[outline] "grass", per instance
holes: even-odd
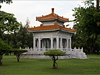
[[[4,56],[2,62],[3,62],[3,66],[0,66],[0,75],[67,75],[65,74],[70,75],[74,74],[79,75],[96,75],[96,74],[100,75],[100,55],[88,55],[86,56],[90,59],[61,59],[57,60],[58,65],[58,69],[52,69],[52,60],[50,59],[26,59],[22,58],[24,59],[21,58],[19,64],[17,61],[16,56],[10,55],[12,56]]]

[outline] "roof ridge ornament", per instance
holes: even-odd
[[[42,16],[44,15],[40,16],[42,17],[36,17],[36,21],[40,21],[41,22],[46,21],[50,20],[48,21],[58,19],[60,21],[64,22],[68,22],[69,20],[69,18],[65,18],[62,16],[60,16],[54,13],[54,8],[51,8],[51,13],[47,15]]]
[[[52,13],[54,13],[54,8],[52,8]]]

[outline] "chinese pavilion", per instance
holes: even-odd
[[[65,51],[67,56],[63,57],[65,56],[60,56],[65,59],[66,58],[70,58],[72,57],[71,52],[76,50],[74,49],[73,51],[71,48],[71,37],[73,33],[76,33],[76,30],[74,29],[68,28],[67,29],[64,25],[65,22],[69,22],[69,19],[68,18],[64,18],[62,15],[62,17],[54,13],[54,8],[52,8],[52,12],[50,14],[43,16],[43,15],[40,17],[36,17],[36,21],[37,21],[41,22],[40,26],[36,27],[34,25],[34,28],[28,28],[28,32],[34,33],[33,34],[33,49],[31,48],[32,49],[27,48],[27,49],[29,52],[23,54],[22,56],[24,57],[26,56],[28,58],[47,58],[47,56],[44,56],[43,53],[48,50],[53,49],[58,49],[62,51]],[[83,52],[82,49],[76,49],[78,50],[82,53]]]

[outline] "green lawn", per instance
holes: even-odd
[[[60,59],[57,61],[58,65],[58,69],[52,69],[52,60],[50,59],[20,59],[20,60],[19,64],[16,60],[16,57],[12,55],[13,56],[4,56],[2,62],[3,62],[3,66],[0,66],[0,75],[67,75],[65,74],[70,75],[74,74],[79,75],[83,75],[81,74],[90,75],[96,75],[96,74],[100,75],[100,55],[87,55],[89,59]]]

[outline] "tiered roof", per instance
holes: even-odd
[[[54,23],[54,25],[45,25],[45,26],[41,24],[40,26],[36,27],[34,25],[34,28],[28,28],[28,31],[31,32],[37,32],[50,31],[56,31],[54,30],[60,31],[58,30],[67,32],[71,33],[75,33],[76,31],[76,29],[66,28],[63,24],[63,26],[57,24],[59,23]],[[64,22],[68,22],[70,20],[68,18],[64,18],[60,16],[58,16],[58,15],[54,13],[54,8],[52,8],[52,13],[48,15],[40,17],[36,17],[36,20],[41,21],[51,20],[55,20],[56,19]]]
[[[49,20],[54,19],[58,19],[65,22],[68,22],[70,20],[67,18],[63,18],[63,15],[62,17],[54,13],[54,8],[52,8],[52,13],[44,16],[42,14],[42,17],[36,17],[36,22],[37,20],[40,21]]]
[[[50,31],[61,30],[63,30],[67,32],[72,32],[72,33],[76,32],[76,29],[66,28],[65,26],[61,26],[56,23],[53,24],[55,25],[49,25],[43,26],[42,23],[39,27],[29,28],[28,27],[28,31],[37,32],[44,31],[48,31],[46,30]]]

